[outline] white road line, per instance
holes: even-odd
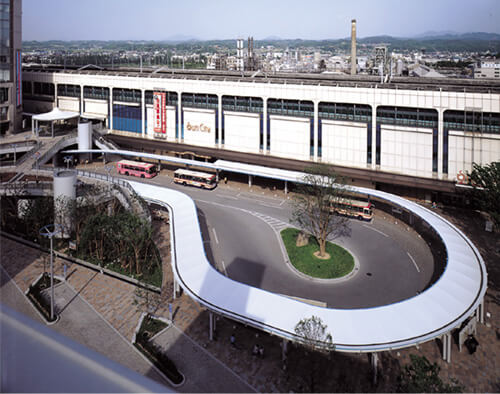
[[[420,272],[420,270],[413,257],[411,256],[409,252],[407,252],[407,254],[413,263],[417,271]]]
[[[218,196],[223,198],[227,198],[235,200],[238,200],[238,198],[230,195],[222,194],[215,194]]]
[[[219,244],[219,243],[216,232],[215,228],[212,228],[214,235],[216,243]]]
[[[363,224],[363,226],[379,233],[386,237],[390,237],[388,235],[381,231],[370,226]]]

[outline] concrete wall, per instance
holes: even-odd
[[[271,147],[270,151],[271,155],[301,160],[310,160],[310,120],[298,117],[278,116],[270,116],[271,142]]]
[[[449,130],[449,168],[448,172],[451,179],[455,179],[460,170],[465,174],[466,170],[470,171],[473,162],[480,164],[485,164],[500,160],[500,136],[488,135],[484,134],[481,138],[471,132],[455,131]]]
[[[242,152],[259,153],[260,149],[260,114],[224,111],[225,141],[224,148]]]
[[[208,147],[215,147],[215,110],[200,109],[184,108],[184,144]]]
[[[410,175],[432,177],[432,129],[421,128],[417,129],[407,128],[400,126],[395,126],[383,125],[381,128],[381,154],[380,169],[386,171]]]
[[[346,166],[361,167],[366,168],[367,164],[367,126],[365,123],[332,121],[326,120],[322,120],[322,161],[328,163],[333,163]]]

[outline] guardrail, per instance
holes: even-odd
[[[71,139],[77,139],[77,135],[76,133],[72,133],[63,137],[37,160],[33,164],[32,168],[37,168],[37,166],[43,165],[47,161],[62,148],[63,148],[64,143]]]
[[[133,199],[141,206],[143,213],[142,217],[150,223],[152,221],[147,204],[137,193],[134,188],[130,185],[128,181],[112,176],[85,170],[73,169],[77,172],[77,176],[85,177],[111,183],[127,189]],[[67,170],[63,167],[53,167],[45,165],[41,165],[39,169],[52,171],[53,172]],[[132,207],[133,201],[125,193],[124,196],[128,201]]]

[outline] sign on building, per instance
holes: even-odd
[[[166,133],[166,93],[162,92],[154,92],[153,95],[154,119],[154,130],[155,134],[164,137]]]

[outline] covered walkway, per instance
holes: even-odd
[[[58,108],[55,108],[51,111],[46,113],[34,115],[32,117],[32,134],[39,138],[39,122],[50,122],[51,128],[51,133],[52,139],[54,136],[54,123],[58,121],[67,120],[81,117],[79,113],[68,111],[62,111]]]

